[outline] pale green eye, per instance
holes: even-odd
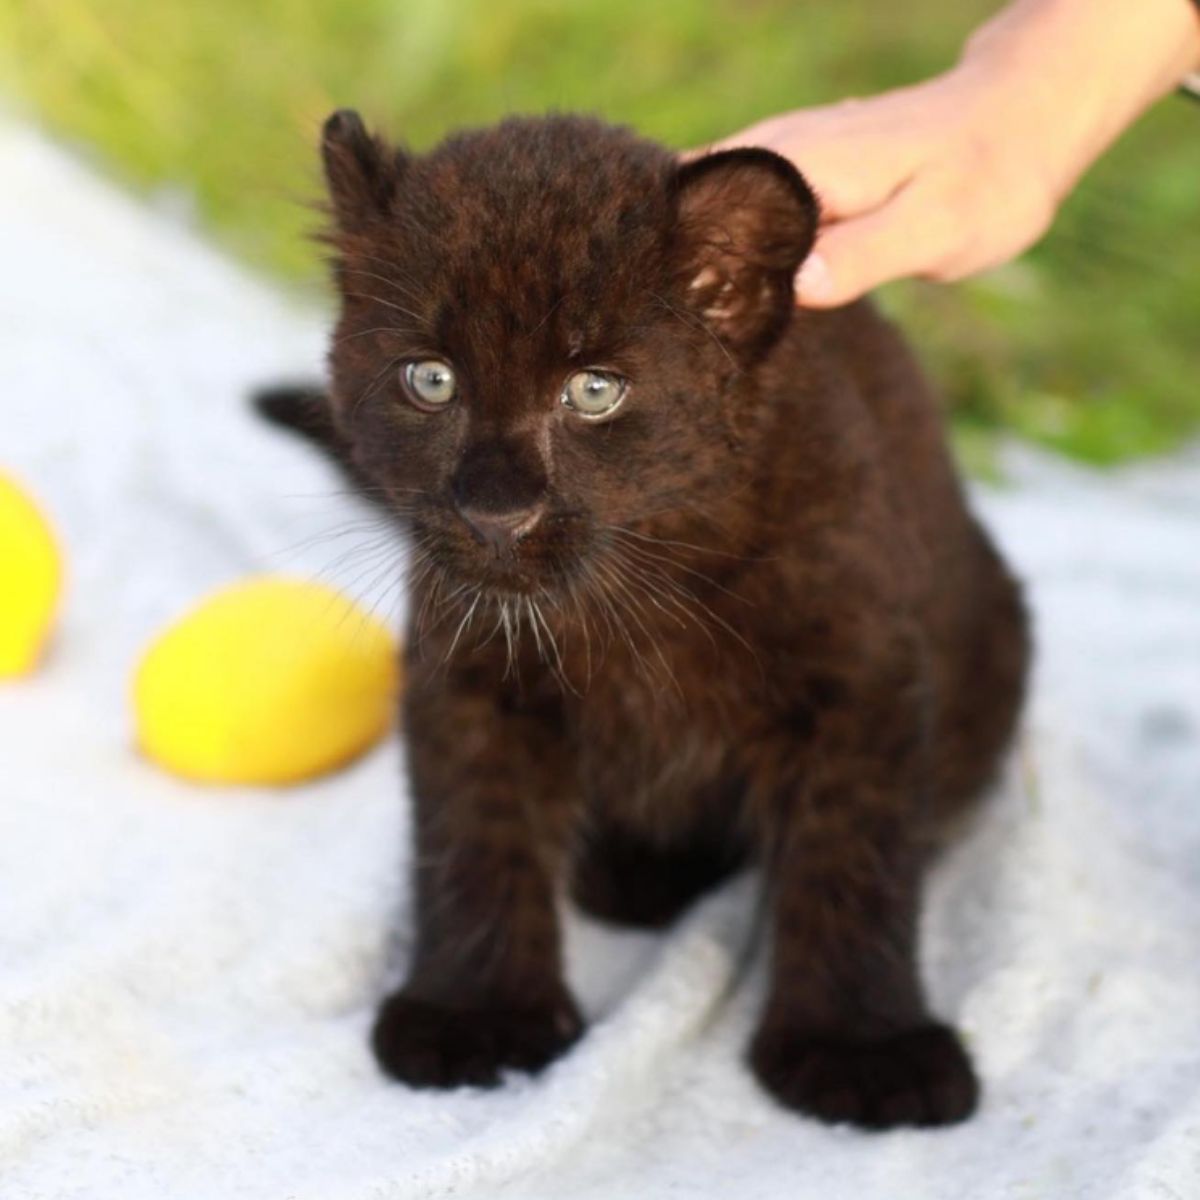
[[[403,369],[404,382],[410,394],[418,404],[434,408],[444,406],[455,397],[457,386],[453,370],[446,362],[431,359],[407,364]]]
[[[561,402],[585,418],[596,420],[607,416],[615,410],[623,399],[628,386],[626,380],[612,373],[594,370],[585,370],[574,373],[567,381],[561,396]]]

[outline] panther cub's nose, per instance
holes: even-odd
[[[534,528],[544,513],[545,505],[540,501],[525,507],[502,511],[485,510],[468,507],[460,507],[459,512],[478,540],[498,550],[508,549],[525,536]]]
[[[509,549],[533,529],[546,510],[548,495],[547,469],[534,438],[509,436],[481,439],[467,446],[450,481],[450,493],[453,504],[480,543],[489,545],[498,552]]]

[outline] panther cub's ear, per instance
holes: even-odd
[[[677,262],[680,282],[690,306],[726,345],[747,362],[766,350],[780,335],[793,305],[793,277],[814,243],[818,221],[818,203],[808,184],[788,161],[766,149],[740,148],[708,155],[680,165],[674,179],[677,222]]]
[[[321,147],[325,176],[336,224],[343,232],[354,232],[372,219],[385,215],[389,212],[407,163],[405,152],[390,147],[381,137],[368,133],[358,113],[347,108],[333,113],[324,123]]]

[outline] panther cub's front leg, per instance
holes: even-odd
[[[553,704],[523,707],[486,673],[453,667],[424,677],[416,663],[406,699],[406,725],[414,799],[414,886],[416,941],[407,984],[383,1004],[374,1027],[373,1044],[379,1063],[390,1075],[415,1086],[494,1085],[505,1067],[535,1072],[563,1052],[582,1032],[582,1020],[562,977],[555,889],[570,790],[564,779],[560,716]]]
[[[749,1054],[758,1079],[783,1104],[818,1117],[877,1129],[901,1125],[941,1125],[965,1119],[975,1107],[979,1088],[969,1060],[955,1032],[930,1014],[917,973],[915,946],[920,884],[926,858],[930,745],[929,694],[918,657],[905,654],[899,642],[857,679],[845,680],[841,704],[818,719],[811,746],[798,748],[794,782],[764,802],[764,847],[773,895],[773,968],[768,1002]]]

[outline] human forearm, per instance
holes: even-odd
[[[1200,67],[1200,9],[1190,0],[1015,0],[969,38],[956,71],[969,76],[983,71],[996,83],[1009,82],[1013,90],[1004,98],[1030,131],[1042,131],[1045,177],[1057,201],[1063,198],[1086,168],[1150,105],[1180,84],[1184,76]]]

